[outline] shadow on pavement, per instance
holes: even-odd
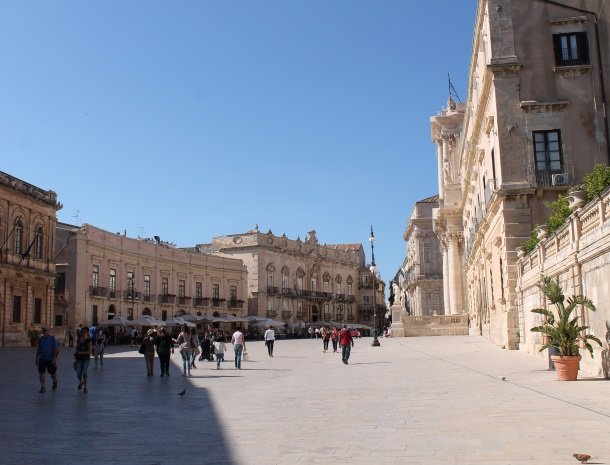
[[[220,424],[213,404],[205,388],[196,386],[187,378],[182,377],[174,363],[170,369],[172,377],[159,377],[158,359],[155,359],[155,377],[147,377],[143,357],[135,352],[124,352],[124,348],[111,348],[103,370],[93,370],[93,359],[89,369],[89,394],[77,390],[78,381],[72,366],[72,348],[61,348],[58,364],[59,390],[52,392],[50,376],[46,379],[47,393],[39,394],[38,374],[34,362],[35,348],[6,348],[0,350],[0,410],[4,420],[0,422],[0,447],[3,463],[14,465],[37,464],[146,464],[171,465],[186,463],[235,465],[225,434],[230,425]],[[187,392],[183,397],[176,394],[186,388]]]

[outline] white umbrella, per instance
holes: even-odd
[[[132,321],[127,319],[127,318],[119,316],[115,316],[114,318],[99,323],[98,326],[126,326],[132,324]]]
[[[271,319],[268,319],[264,320],[258,321],[254,323],[254,326],[259,327],[265,327],[270,326],[283,327],[286,323],[283,321]]]
[[[173,318],[165,321],[164,323],[169,326],[181,326],[194,327],[198,326],[195,323],[188,321],[181,317],[175,317]]]
[[[165,321],[157,319],[148,315],[145,315],[137,319],[130,322],[131,325],[142,326],[165,326]]]

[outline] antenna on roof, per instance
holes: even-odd
[[[449,73],[448,74],[448,82],[449,104],[449,108],[451,109],[455,109],[455,103],[453,99],[454,96],[457,100],[457,101],[461,102],[461,99],[457,93],[452,83]]]

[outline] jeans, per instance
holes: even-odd
[[[220,368],[220,364],[223,360],[224,362],[224,353],[219,353],[215,354],[216,358],[216,362],[217,368]]]
[[[184,350],[184,349],[180,351],[183,363],[183,374],[190,374],[191,353],[191,351],[189,350]]]
[[[349,344],[345,345],[343,345],[341,346],[342,350],[342,360],[345,362],[347,362],[350,356],[351,349],[351,345]]]
[[[273,354],[274,340],[267,340],[266,342],[265,340],[267,347],[269,356],[272,356]]]
[[[102,346],[101,348],[94,351],[94,359],[96,369],[97,367],[98,363],[98,359],[99,357],[99,361],[102,368],[103,366],[104,347]]]
[[[243,349],[243,345],[241,344],[236,344],[234,345],[235,359],[235,366],[237,369],[241,369],[241,361]]]
[[[323,340],[323,350],[326,351],[328,350],[329,343],[329,339],[325,338]]]
[[[338,342],[336,339],[332,339],[333,351],[333,352],[337,352],[337,348]]]
[[[169,374],[170,356],[171,356],[170,352],[165,352],[159,353],[158,351],[158,355],[160,363],[161,374]]]
[[[90,359],[83,360],[77,359],[76,362],[76,371],[78,380],[81,381],[87,379],[87,373],[90,360]]]

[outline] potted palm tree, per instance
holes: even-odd
[[[590,342],[595,342],[602,346],[601,340],[590,334],[585,334],[588,327],[580,324],[578,315],[573,315],[574,311],[580,306],[592,311],[596,310],[595,306],[591,300],[585,296],[579,295],[573,295],[566,300],[558,281],[549,277],[541,276],[541,281],[538,286],[546,297],[556,308],[556,313],[548,309],[538,308],[530,310],[545,317],[544,322],[539,326],[533,327],[531,331],[540,333],[544,336],[541,351],[554,347],[559,355],[552,355],[551,359],[555,366],[558,380],[577,380],[580,359],[579,347],[584,346],[593,358],[593,348]]]

